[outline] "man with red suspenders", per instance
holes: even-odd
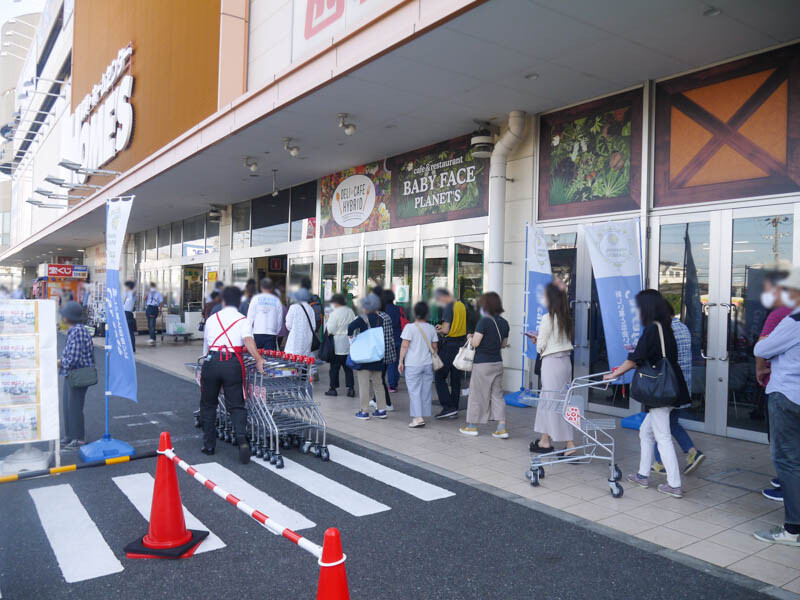
[[[258,353],[249,321],[238,310],[243,292],[233,285],[222,290],[222,309],[209,317],[204,326],[204,360],[201,372],[200,418],[203,432],[203,443],[202,452],[209,455],[214,454],[216,441],[215,428],[216,410],[220,388],[224,390],[226,408],[231,416],[239,452],[239,459],[242,464],[249,463],[251,451],[247,437],[247,415],[244,403],[244,349],[256,360],[257,369],[262,373],[264,360]]]

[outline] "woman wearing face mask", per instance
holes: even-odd
[[[548,311],[542,318],[538,332],[529,332],[525,334],[536,343],[538,352],[542,356],[541,379],[542,392],[535,418],[534,431],[541,434],[541,438],[531,444],[531,451],[542,453],[553,452],[553,443],[566,442],[566,449],[574,448],[573,429],[564,419],[559,409],[560,405],[547,400],[563,392],[572,379],[572,366],[571,362],[573,326],[567,294],[562,288],[550,282],[545,288],[544,301]]]

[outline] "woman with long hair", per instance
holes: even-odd
[[[647,413],[639,431],[641,452],[638,472],[627,475],[627,479],[640,487],[647,488],[649,484],[648,478],[654,459],[654,444],[657,444],[667,476],[667,483],[657,486],[659,492],[678,498],[683,496],[680,471],[670,429],[670,413],[673,408],[690,402],[688,389],[678,362],[678,349],[671,325],[671,317],[665,299],[657,290],[647,289],[636,295],[636,302],[644,329],[634,350],[623,363],[604,376],[604,380],[614,380],[629,371],[645,365],[653,365],[666,358],[674,374],[677,390],[677,398],[631,398],[642,403]]]
[[[531,451],[545,453],[552,452],[554,443],[566,443],[567,450],[574,448],[573,429],[562,416],[559,403],[554,402],[553,398],[564,393],[566,387],[572,379],[572,364],[571,360],[573,331],[573,324],[567,293],[552,282],[545,287],[544,300],[548,312],[542,317],[538,332],[528,332],[526,335],[533,340],[542,359],[541,366],[541,393],[534,425],[534,431],[541,434],[541,438],[532,442]]]

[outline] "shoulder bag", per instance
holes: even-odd
[[[97,368],[94,366],[88,366],[90,367],[85,367],[73,369],[69,372],[67,379],[71,388],[77,388],[88,387],[97,384],[98,380]]]
[[[312,334],[312,338],[311,349],[312,352],[319,350],[321,345],[320,340],[315,331],[304,305],[301,302],[300,307],[307,321]]]
[[[433,350],[432,345],[429,339],[422,328],[419,324],[415,322],[414,324],[417,328],[422,336],[428,348],[432,358],[433,371],[437,371],[443,368],[444,364],[438,354]]]
[[[679,396],[679,390],[678,381],[672,365],[666,356],[662,325],[658,321],[654,322],[658,328],[662,357],[653,364],[646,363],[638,367],[634,374],[630,394],[631,398],[650,408],[657,408],[674,406]]]

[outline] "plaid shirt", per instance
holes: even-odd
[[[395,345],[393,328],[390,316],[384,312],[380,311],[376,314],[382,319],[383,325],[385,344],[385,355],[383,361],[386,365],[397,362],[398,358]]]
[[[691,335],[689,328],[676,317],[672,321],[672,328],[677,347],[678,359],[678,364],[682,372],[688,388],[689,393],[691,394],[692,384],[692,358]]]
[[[86,328],[82,325],[78,324],[71,327],[67,333],[65,346],[62,355],[62,362],[59,374],[65,376],[69,375],[71,370],[95,365],[93,353],[94,348],[91,336]]]

